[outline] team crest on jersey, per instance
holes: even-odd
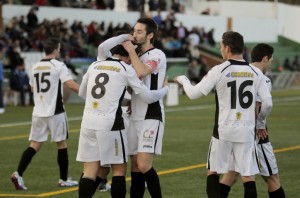
[[[229,73],[225,76],[229,78],[231,77],[231,73]]]
[[[93,109],[97,109],[98,107],[98,101],[97,103],[96,101],[92,103],[92,105]]]
[[[239,120],[241,119],[242,113],[241,112],[237,112],[236,115],[236,119]]]

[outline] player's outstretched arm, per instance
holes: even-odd
[[[139,95],[143,101],[144,101],[148,104],[151,104],[161,99],[167,94],[169,89],[168,85],[167,85],[162,88],[158,90],[149,90],[144,84],[143,86],[144,91],[139,94]]]
[[[81,82],[78,94],[81,98],[86,99],[87,86],[88,82],[88,73],[87,73],[83,76],[82,81],[83,82]]]
[[[78,93],[79,89],[79,84],[77,84],[74,80],[70,79],[72,80],[66,80],[68,81],[64,82],[67,86],[69,88],[73,91],[77,93]]]
[[[149,104],[153,103],[163,98],[167,93],[169,89],[168,84],[166,83],[164,83],[164,87],[160,89],[156,90],[149,90],[141,80],[137,77],[135,72],[134,69],[131,68],[127,70],[127,77],[129,86],[131,87],[135,94],[139,95],[143,101]]]
[[[130,41],[134,39],[133,38],[132,35],[128,34],[121,34],[121,35],[114,37],[108,39],[101,43],[98,47],[98,51],[97,60],[102,60],[112,56],[111,55],[110,50],[117,45],[120,44],[125,41],[130,40]]]
[[[190,81],[186,76],[182,75],[183,76],[176,76],[174,79],[174,81],[179,83],[179,84],[183,85],[183,88],[187,96],[191,99],[196,99],[201,97],[205,95],[200,91],[200,83],[199,83],[196,85],[195,86],[191,85]]]

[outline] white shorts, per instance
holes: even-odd
[[[76,159],[77,161],[86,162],[91,162],[100,161],[101,166],[106,166],[110,164],[122,164],[128,162],[128,144],[126,135],[126,131],[122,130],[118,131],[98,130],[94,130],[83,128],[81,128],[78,146],[77,158]]]
[[[265,176],[270,176],[278,173],[278,168],[275,156],[273,150],[273,148],[270,142],[266,143],[260,144],[257,144],[257,146],[258,160],[260,172],[260,175]]]
[[[140,152],[146,153],[150,153],[158,155],[161,155],[162,151],[162,143],[164,131],[164,123],[158,120],[148,119],[147,120],[135,121],[130,120],[129,127],[127,135],[128,135],[128,141],[129,155],[135,155]]]
[[[255,142],[251,143],[247,143],[229,142],[220,140],[212,137],[208,153],[207,168],[211,171],[219,173],[217,174],[222,174],[226,173],[230,171],[234,171],[239,172],[243,176],[251,176],[259,173],[257,161]]]
[[[49,132],[51,133],[51,141],[54,142],[59,142],[68,138],[68,125],[67,118],[65,112],[60,114],[48,117],[40,117],[32,116],[32,124],[29,139],[31,141],[43,142],[47,141]]]

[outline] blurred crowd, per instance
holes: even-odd
[[[68,21],[67,19],[43,20],[39,20],[37,13],[39,10],[39,6],[47,5],[56,6],[68,6],[67,3],[73,7],[89,7],[99,9],[109,9],[113,8],[114,1],[57,1],[52,0],[44,1],[24,1],[18,3],[29,5],[33,2],[35,3],[25,16],[14,17],[4,22],[3,30],[0,33],[0,46],[1,52],[0,61],[3,68],[10,71],[9,76],[13,76],[18,77],[19,74],[24,74],[20,70],[24,65],[24,61],[21,56],[22,52],[43,52],[43,42],[47,37],[52,36],[59,37],[61,41],[61,60],[67,62],[70,58],[77,57],[90,57],[95,58],[97,53],[97,48],[100,43],[114,35],[117,31],[132,32],[132,27],[130,23],[114,24],[109,21],[93,21],[86,25],[81,21]],[[165,0],[151,0],[147,1],[150,12],[145,13],[140,10],[142,15],[153,18],[159,26],[158,36],[154,45],[158,48],[163,50],[167,57],[186,57],[190,60],[197,59],[197,63],[204,63],[200,59],[197,45],[209,45],[214,46],[215,42],[213,38],[213,29],[206,32],[203,27],[194,27],[189,31],[183,24],[176,20],[176,12],[184,12],[184,7],[178,1],[173,0],[171,7],[166,17],[161,17],[161,10],[167,10]],[[139,10],[139,7],[145,3],[145,1],[132,1],[128,0],[128,10]],[[25,86],[21,86],[25,93],[27,89],[27,82]],[[99,5],[104,2],[103,7]],[[10,88],[13,89],[12,82]],[[4,3],[9,3],[9,0]],[[14,81],[10,79],[10,82]]]
[[[131,32],[132,27],[129,23],[117,24],[107,21],[93,21],[88,24],[76,20],[71,22],[66,19],[61,19],[49,20],[45,19],[41,22],[36,15],[40,7],[33,6],[26,16],[15,17],[5,22],[3,30],[0,36],[0,44],[5,50],[4,61],[3,63],[5,68],[9,68],[13,70],[16,66],[16,62],[20,56],[20,52],[40,52],[43,48],[42,44],[45,38],[52,36],[60,37],[62,43],[61,50],[62,58],[67,57],[96,57],[96,51],[99,44],[119,31]],[[147,16],[153,18],[159,26],[159,34],[155,44],[156,47],[161,49],[166,53],[167,57],[192,57],[197,56],[197,45],[209,45],[214,46],[215,42],[213,38],[214,28],[206,32],[203,27],[195,27],[189,30],[181,23],[175,19],[175,10],[170,10],[167,16],[163,18],[159,10],[155,12],[147,12]],[[148,13],[156,13],[152,15]]]

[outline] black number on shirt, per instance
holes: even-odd
[[[96,99],[99,99],[103,97],[105,95],[106,89],[104,85],[108,84],[109,78],[108,74],[105,73],[101,73],[97,75],[95,79],[95,87],[94,85],[91,92],[92,96]],[[96,92],[97,89],[100,89],[100,93],[98,95]],[[103,78],[103,81],[101,82],[100,83],[100,78]]]
[[[244,91],[245,87],[253,85],[253,81],[249,80],[247,80],[243,82],[238,89],[238,98],[240,105],[243,109],[246,109],[250,107],[253,101],[253,94],[249,91]],[[227,83],[227,86],[231,88],[231,109],[236,109],[236,102],[237,96],[236,98],[237,92],[237,88],[236,81],[232,81]],[[247,102],[244,102],[244,98],[246,97],[248,98]]]
[[[45,73],[41,73],[41,80],[40,77],[40,73],[38,73],[34,74],[34,76],[36,80],[37,89],[37,93],[42,92],[47,92],[50,88],[51,84],[49,80],[48,78],[47,80],[47,76],[50,76],[50,72],[43,72]],[[40,84],[44,84],[45,82],[46,86],[45,88],[41,88],[40,90]]]

